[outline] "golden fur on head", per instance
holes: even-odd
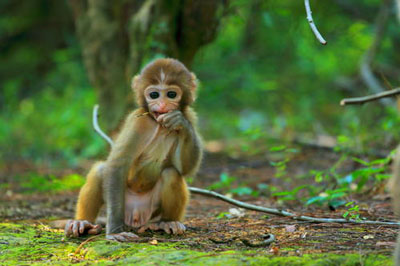
[[[144,67],[139,75],[135,76],[132,81],[132,88],[135,94],[137,103],[139,106],[147,108],[146,99],[145,101],[144,91],[148,86],[161,84],[170,85],[177,85],[182,89],[183,93],[182,98],[180,103],[182,108],[191,104],[194,102],[197,85],[197,81],[196,76],[192,73],[178,60],[170,58],[163,59],[157,59],[151,62]]]

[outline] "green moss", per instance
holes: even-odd
[[[78,265],[126,265],[130,264],[151,265],[231,265],[314,265],[361,265],[391,265],[391,258],[383,255],[370,254],[363,256],[358,253],[341,255],[335,254],[311,254],[300,256],[279,256],[271,255],[266,248],[248,251],[232,250],[220,252],[216,251],[205,252],[184,248],[180,243],[160,243],[156,245],[152,245],[145,243],[121,243],[105,241],[103,235],[90,241],[78,248],[82,241],[81,239],[64,239],[61,230],[53,230],[43,225],[0,223],[0,265],[67,265],[71,264]]]

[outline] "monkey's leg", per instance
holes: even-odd
[[[189,198],[189,192],[186,183],[184,179],[179,173],[176,169],[171,167],[164,169],[162,173],[161,184],[160,196],[161,204],[161,221],[157,223],[152,223],[144,226],[140,228],[138,232],[143,232],[147,229],[156,230],[163,230],[167,233],[179,234],[183,234],[186,229],[184,225],[181,222],[183,219],[186,208]]]
[[[400,266],[400,234],[397,239],[396,250],[395,248],[394,257],[394,265],[396,266]]]
[[[102,231],[101,225],[93,225],[100,209],[104,202],[103,197],[103,185],[101,171],[103,163],[101,162],[95,164],[89,172],[86,182],[80,191],[78,199],[75,220],[68,221],[65,227],[65,232],[66,236],[73,236],[77,237],[81,235],[86,233],[91,234],[98,234]]]

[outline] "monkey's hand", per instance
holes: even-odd
[[[130,232],[122,232],[120,233],[110,234],[106,235],[106,239],[120,242],[128,242],[133,241],[139,237],[135,234]]]
[[[171,112],[160,115],[157,119],[158,124],[159,123],[164,127],[171,131],[174,131],[187,130],[190,128],[190,124],[188,120],[184,117],[181,111],[177,110]]]
[[[78,237],[85,234],[95,235],[100,233],[102,229],[101,224],[95,225],[85,220],[70,220],[66,223],[64,232],[67,237]]]
[[[186,230],[186,227],[181,222],[175,221],[171,221],[167,222],[150,223],[139,228],[138,233],[142,233],[149,229],[153,231],[162,230],[166,232],[168,234],[179,235],[183,234]]]

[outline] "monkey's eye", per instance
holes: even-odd
[[[171,91],[167,92],[168,99],[169,98],[175,98],[177,95],[178,94],[174,91]]]
[[[159,93],[157,92],[151,92],[149,95],[151,99],[157,99],[159,97]]]

